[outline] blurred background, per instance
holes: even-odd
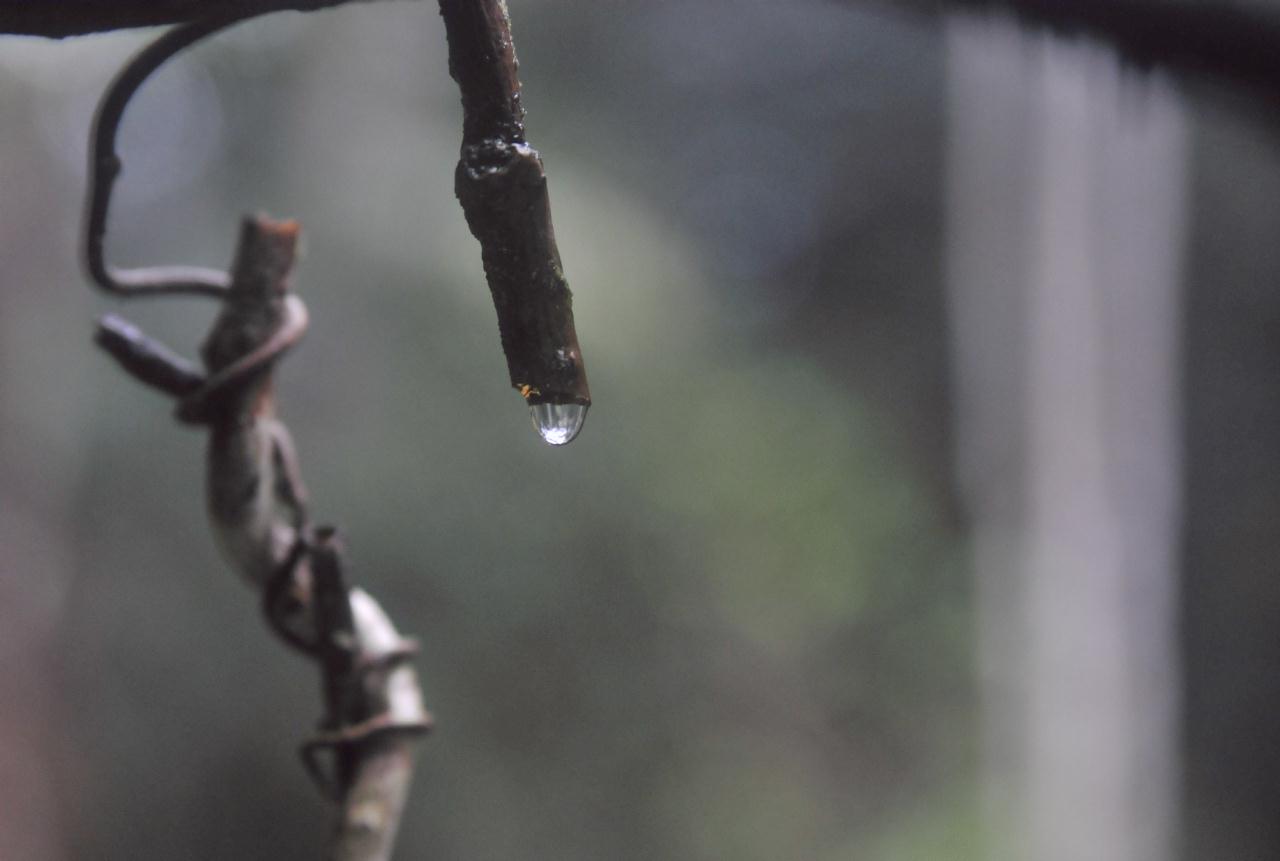
[[[541,445],[508,378],[478,252],[451,191],[462,116],[434,3],[388,3],[250,21],[166,65],[126,113],[110,255],[118,264],[228,264],[240,214],[257,210],[302,221],[307,251],[295,287],[311,309],[312,331],[280,369],[280,408],[295,437],[317,517],[345,531],[353,574],[424,647],[418,664],[439,729],[423,746],[398,858],[719,859],[917,861],[979,859],[1260,859],[1280,857],[1280,743],[1271,725],[1280,701],[1280,290],[1280,141],[1268,104],[1228,82],[1132,68],[1099,42],[1053,36],[992,15],[917,15],[870,3],[511,1],[531,143],[541,151],[596,405],[579,440],[563,450]],[[174,424],[166,401],[129,380],[89,343],[94,316],[113,307],[191,357],[216,310],[207,301],[166,299],[115,306],[89,288],[76,259],[89,120],[107,79],[153,32],[0,42],[0,860],[316,858],[328,815],[294,753],[321,714],[317,672],[267,635],[254,597],[218,558],[203,518],[201,434]]]

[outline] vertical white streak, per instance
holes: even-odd
[[[1016,830],[1018,799],[1024,796],[1022,755],[1026,737],[1025,667],[1024,582],[1012,575],[1019,565],[1025,491],[1022,479],[1025,444],[1023,438],[1024,282],[1030,242],[1024,203],[1031,178],[1030,150],[1025,132],[1034,103],[1031,91],[1020,83],[1028,67],[1026,49],[1015,29],[969,18],[954,18],[948,24],[947,281],[954,356],[954,416],[959,484],[971,519],[977,622],[977,656],[983,700],[983,781],[992,857],[1025,859]]]
[[[974,521],[986,717],[987,778],[995,833],[1009,836],[1005,854],[1040,861],[1155,861],[1171,857],[1176,776],[1174,599],[1178,518],[1178,265],[1183,236],[1185,129],[1177,96],[1158,80],[1125,76],[1111,53],[1085,43],[1026,38],[1007,24],[960,18],[950,25],[951,116],[949,277],[956,352],[958,443],[962,485]]]

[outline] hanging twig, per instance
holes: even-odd
[[[525,141],[516,58],[505,0],[439,0],[449,45],[449,71],[460,86],[464,111],[463,143],[454,185],[471,231],[480,242],[485,272],[494,301],[511,382],[530,404],[566,404],[584,407],[591,403],[583,361],[574,325],[570,294],[556,245],[541,158]]]
[[[245,220],[224,306],[202,349],[208,374],[203,374],[125,322],[111,317],[101,323],[96,338],[127,372],[149,386],[179,397],[179,418],[209,427],[207,498],[211,523],[227,558],[262,593],[265,612],[274,631],[320,663],[326,707],[320,731],[302,747],[303,760],[324,793],[340,804],[331,857],[338,861],[388,859],[413,770],[413,740],[431,727],[410,658],[415,646],[402,638],[373,597],[347,585],[333,529],[312,527],[289,432],[275,414],[272,374],[274,363],[304,334],[307,316],[303,304],[288,291],[298,236],[297,224],[257,218]]]

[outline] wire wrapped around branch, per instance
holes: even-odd
[[[125,371],[147,385],[179,399],[178,417],[209,428],[206,495],[211,525],[223,553],[243,577],[262,592],[268,621],[279,636],[319,662],[326,712],[318,732],[301,747],[304,761],[321,790],[339,805],[330,857],[340,861],[370,861],[389,858],[411,777],[415,740],[432,726],[411,660],[417,646],[400,635],[380,606],[369,594],[348,584],[334,530],[313,528],[290,433],[276,415],[272,370],[279,358],[302,337],[308,321],[304,305],[289,290],[299,236],[298,224],[259,218],[245,219],[222,310],[203,346],[205,373],[117,316],[102,321],[96,339]]]

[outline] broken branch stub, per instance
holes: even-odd
[[[506,5],[502,0],[439,0],[449,43],[449,71],[460,86],[464,111],[463,143],[455,177],[455,190],[470,229],[480,243],[485,272],[497,313],[502,343],[512,384],[530,404],[590,404],[591,399],[572,312],[572,297],[563,271],[552,225],[546,179],[541,159],[525,140],[516,59]]]
[[[193,364],[148,336],[130,322],[113,314],[108,314],[101,319],[94,335],[95,343],[110,355],[129,374],[145,384],[177,398],[182,398],[194,393],[205,384],[205,375]]]

